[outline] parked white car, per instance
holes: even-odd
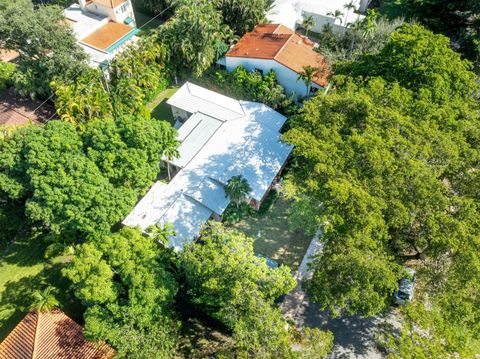
[[[399,289],[394,292],[395,301],[397,305],[402,305],[412,300],[414,292],[414,288],[416,277],[416,271],[411,268],[404,268],[409,275],[402,278],[399,283]]]

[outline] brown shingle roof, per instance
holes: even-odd
[[[124,24],[113,22],[109,22],[80,41],[85,44],[97,49],[101,50],[105,50],[126,35],[134,29],[132,27]]]
[[[22,97],[16,94],[15,93],[13,88],[11,88],[0,94],[0,126],[18,126],[27,124],[31,122],[38,123],[44,123],[56,116],[54,108],[50,104],[39,101],[31,100],[30,98]]]
[[[114,357],[114,350],[104,343],[96,344],[85,340],[82,327],[58,309],[54,309],[51,313],[42,313],[39,318],[37,312],[28,313],[25,317],[14,329],[0,345],[0,359],[58,359],[62,358],[81,359],[109,359]]]
[[[308,65],[319,69],[318,73],[313,77],[312,82],[322,86],[326,86],[330,69],[324,57],[315,51],[313,42],[282,25],[276,24],[264,24],[255,26],[253,31],[244,35],[235,46],[230,49],[226,56],[233,57],[268,59],[274,60],[297,73],[303,72],[303,67]]]

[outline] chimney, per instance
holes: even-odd
[[[86,7],[86,0],[79,0],[79,4],[81,9],[84,10]]]

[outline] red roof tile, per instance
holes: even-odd
[[[252,32],[245,34],[234,47],[232,47],[226,55],[228,57],[236,57],[266,59],[274,60],[297,73],[303,72],[303,67],[308,65],[319,69],[318,73],[313,77],[312,82],[322,86],[326,86],[328,77],[330,72],[330,68],[324,57],[314,50],[314,44],[309,39],[298,34],[292,30],[282,25],[276,24],[262,24],[255,27]]]
[[[60,309],[56,309],[49,313],[43,313],[38,316],[37,312],[28,313],[25,317],[14,329],[0,345],[0,359],[58,359],[62,358],[77,359],[109,359],[114,357],[114,350],[104,343],[96,344],[85,340],[82,327],[66,315]]]

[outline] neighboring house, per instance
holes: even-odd
[[[22,97],[15,93],[13,86],[0,94],[0,131],[9,128],[26,125],[32,123],[40,124],[48,121],[56,116],[55,109],[50,104],[35,100],[26,97]]]
[[[245,101],[238,101],[187,82],[168,100],[177,121],[178,139],[181,143],[178,158],[165,160],[171,179],[170,183],[156,182],[146,195],[141,199],[134,209],[124,220],[123,224],[144,230],[152,225],[172,223],[177,235],[169,237],[169,246],[179,250],[198,236],[203,225],[210,219],[219,220],[229,203],[223,187],[232,176],[241,175],[247,180],[252,189],[248,199],[251,205],[258,209],[289,157],[292,147],[280,141],[280,131],[287,118],[263,104]]]
[[[43,313],[31,312],[27,314],[5,339],[0,345],[0,359],[37,359],[55,358],[83,359],[109,359],[114,357],[115,353],[113,349],[104,343],[95,343],[86,341],[83,335],[83,328],[60,310],[55,309],[48,313]]]
[[[319,90],[325,88],[328,83],[329,67],[324,57],[314,50],[314,43],[307,38],[280,24],[264,24],[255,26],[252,32],[247,33],[226,53],[225,64],[228,71],[232,71],[240,65],[250,71],[257,70],[264,74],[271,70],[275,71],[278,83],[282,85],[288,94],[295,94],[295,97],[304,97],[315,93]],[[305,66],[310,66],[319,70],[312,78],[308,88],[304,81],[298,79],[299,74],[303,72]]]
[[[135,19],[131,2],[130,0],[79,0],[79,4],[74,4],[64,10],[64,15],[68,24],[72,27],[75,36],[79,44],[90,57],[90,67],[97,67],[100,65],[105,65],[129,44],[139,39],[135,36],[140,30],[136,28]]]
[[[300,28],[303,21],[306,17],[310,16],[314,19],[315,25],[309,30],[315,32],[321,32],[325,25],[330,25],[334,31],[340,32],[344,32],[349,23],[360,21],[365,17],[361,14],[366,12],[368,6],[371,0],[318,0],[314,1],[310,0],[275,0],[271,9],[267,14],[267,19],[272,22],[276,23],[280,23],[292,29]],[[337,18],[333,15],[337,10],[342,13]],[[355,9],[347,8],[350,3]]]

